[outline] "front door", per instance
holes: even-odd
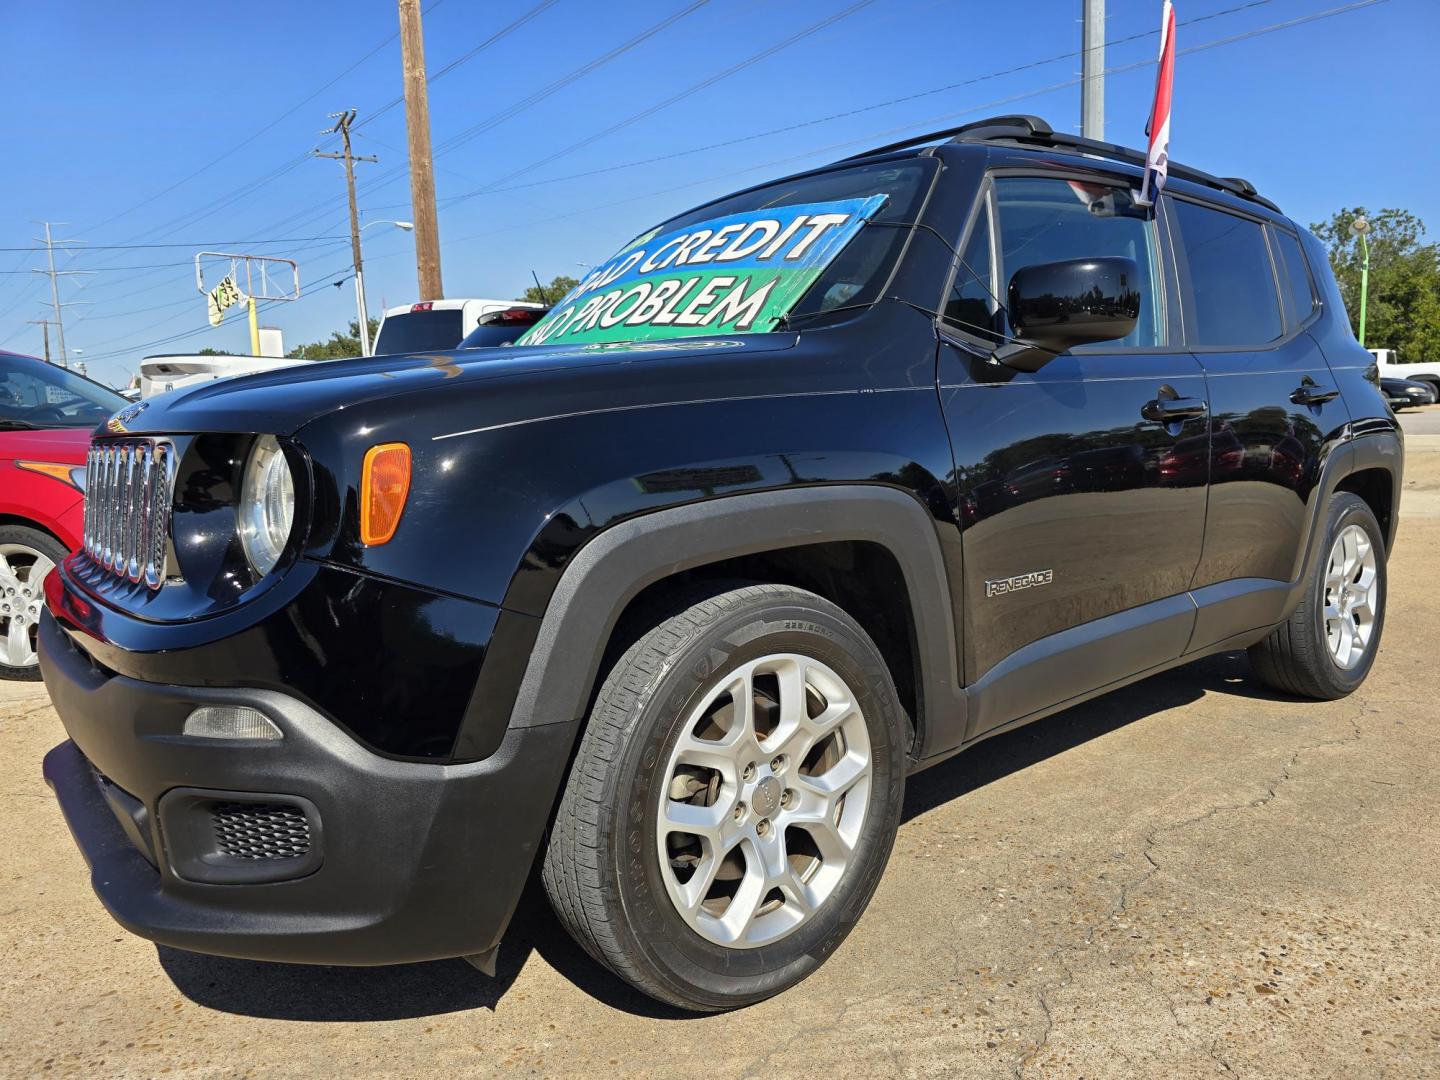
[[[1027,715],[1181,655],[1193,625],[1193,607],[1186,593],[1202,553],[1209,458],[1206,382],[1200,364],[1171,331],[1164,258],[1154,212],[1134,206],[1125,183],[1001,174],[992,178],[965,245],[942,324],[939,388],[954,451],[957,510],[962,525],[966,684],[979,687],[970,735]],[[1133,258],[1141,270],[1142,313],[1134,332],[1124,340],[1062,353],[1033,373],[1013,371],[987,358],[990,347],[1010,334],[1001,299],[1010,276],[1027,265],[1103,255]]]

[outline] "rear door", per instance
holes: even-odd
[[[1198,361],[1184,346],[1170,317],[1171,281],[1155,211],[1134,206],[1127,182],[1098,176],[994,175],[967,238],[940,326],[955,344],[941,349],[938,383],[954,452],[965,583],[965,665],[968,684],[981,684],[971,735],[1180,656],[1193,626],[1193,606],[1185,594],[1202,552],[1209,450],[1205,381]],[[1133,258],[1141,270],[1142,315],[1134,332],[1125,340],[1079,348],[1054,358],[1034,373],[1017,372],[989,360],[989,350],[1010,333],[1002,301],[1009,278],[1024,266],[1100,255]]]
[[[1206,374],[1211,407],[1210,495],[1204,548],[1194,583],[1196,589],[1238,582],[1199,596],[1201,609],[1192,648],[1199,648],[1282,617],[1270,611],[1267,597],[1278,604],[1285,591],[1278,586],[1298,576],[1309,527],[1309,509],[1327,440],[1349,419],[1321,350],[1306,329],[1315,314],[1314,293],[1294,234],[1257,216],[1179,195],[1166,195],[1166,212],[1177,257],[1185,338]],[[1252,608],[1254,627],[1246,625],[1245,606]]]

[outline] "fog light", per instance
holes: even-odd
[[[243,706],[204,706],[194,710],[186,719],[183,728],[183,735],[205,738],[260,740],[278,740],[283,738],[281,731],[270,719],[256,709]]]

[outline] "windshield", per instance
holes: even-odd
[[[463,311],[458,308],[403,312],[386,317],[381,326],[374,348],[374,354],[380,355],[443,350],[452,350],[458,347],[463,336]]]
[[[919,158],[835,170],[742,193],[683,214],[647,232],[589,275],[516,344],[612,342],[713,334],[758,333],[776,329],[788,317],[868,304],[878,298],[906,236],[905,229],[864,227],[871,223],[907,223],[914,220],[927,188],[934,162]]]
[[[66,369],[34,359],[0,354],[0,428],[41,428],[92,427],[126,405],[128,401],[119,394]]]

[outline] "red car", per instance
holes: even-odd
[[[35,358],[0,351],[0,679],[39,679],[35,642],[45,574],[80,543],[82,530],[84,467],[92,428],[129,403],[116,392],[77,374]]]

